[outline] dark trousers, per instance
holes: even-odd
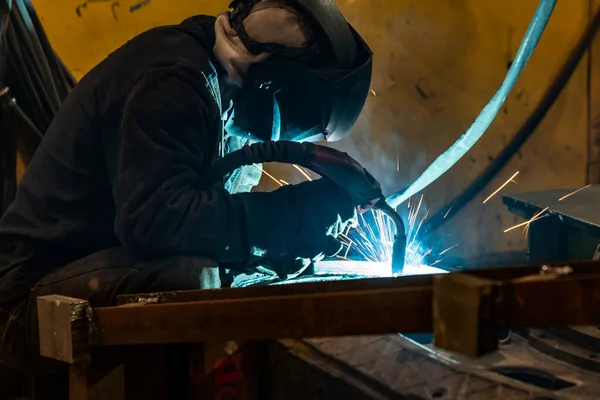
[[[92,307],[110,306],[116,304],[117,295],[166,291],[220,288],[220,282],[218,270],[215,263],[209,260],[197,257],[179,256],[150,261],[137,260],[120,247],[95,253],[58,269],[41,279],[27,298],[11,304],[0,305],[0,388],[0,400],[11,400],[23,397],[39,399],[66,399],[67,379],[67,365],[40,356],[37,320],[36,297],[55,294],[88,300]],[[47,396],[48,392],[55,396]]]

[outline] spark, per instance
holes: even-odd
[[[263,168],[256,164],[253,164],[254,166],[260,170],[267,176],[277,183],[279,186],[283,186],[283,184],[277,179],[266,171],[265,172],[264,168]]]
[[[367,221],[364,215],[360,215],[360,224],[356,227],[348,226],[344,233],[339,233],[339,240],[346,248],[343,256],[335,255],[338,259],[352,261],[351,250],[358,254],[367,261],[379,263],[391,263],[396,228],[392,219],[381,211],[372,209],[370,215],[371,220]],[[423,224],[429,214],[428,210],[420,220],[419,216],[425,195],[421,195],[418,202],[413,198],[408,201],[409,212],[408,219],[409,220],[405,266],[409,268],[420,270],[424,268],[424,259],[433,251],[423,247],[418,240],[418,235]],[[291,185],[286,181],[275,177],[256,164],[252,164],[280,186]],[[312,180],[311,176],[301,167],[297,165],[293,165],[306,179]]]
[[[345,234],[344,232],[344,236],[346,236],[347,237],[352,227],[352,226],[349,225],[347,228]]]
[[[484,204],[486,203],[498,193],[511,182],[515,182],[513,180],[520,172],[518,171],[502,185],[487,198],[483,201],[483,205]]]
[[[376,97],[377,97],[377,93],[372,89],[370,91],[373,96]]]
[[[525,228],[523,228],[523,235],[527,236],[528,232],[529,234],[529,229],[531,226],[531,222],[533,222],[538,220],[550,216],[547,214],[540,216],[543,212],[548,210],[549,207],[546,207],[541,211],[534,215],[531,219],[531,221],[529,224],[525,225]]]
[[[294,164],[293,167],[299,171],[304,177],[310,181],[312,181],[313,180],[311,176],[303,169],[297,165]]]
[[[409,224],[409,230],[407,236],[409,239],[412,235],[412,231],[416,224],[416,220],[421,207],[424,196],[423,193],[420,198],[420,200],[416,208],[413,212],[409,212],[409,218],[408,216]],[[419,223],[419,227],[420,229],[420,225]]]
[[[531,219],[527,221],[514,226],[505,230],[504,233],[506,233],[523,226],[528,226],[532,223],[538,220],[547,216],[548,215],[541,215],[549,209],[549,207],[546,207],[546,208],[535,214]]]
[[[371,210],[372,213],[360,215],[360,223],[355,229],[351,230],[351,237],[353,241],[352,249],[359,255],[367,261],[383,263],[390,262],[392,257],[392,249],[394,242],[395,226],[392,220],[385,214],[378,210]],[[428,210],[421,218],[424,196],[420,195],[418,202],[416,197],[411,199],[407,222],[407,242],[405,264],[407,268],[420,269],[425,264],[424,260],[434,251],[425,247],[420,243],[419,236],[422,227],[429,214]],[[351,254],[348,258],[353,259]]]
[[[562,201],[569,197],[582,191],[592,186],[593,185],[588,185],[586,186],[581,188],[571,193],[566,195],[559,199],[559,201]]]
[[[348,254],[352,244],[351,243],[347,245],[347,248],[345,253],[344,258],[347,258]]]
[[[547,210],[548,210],[548,207],[543,210],[537,213],[532,217],[530,221],[533,222],[544,217],[546,217],[549,215],[545,215],[541,217],[539,216],[543,213]],[[523,234],[525,237],[528,234],[531,223],[529,223],[524,227]]]
[[[443,219],[446,219],[450,212],[452,210],[456,203],[456,200],[452,205],[447,211],[444,216]]]
[[[439,253],[440,256],[448,252],[457,247],[458,247],[458,244],[455,245]]]

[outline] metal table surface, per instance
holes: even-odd
[[[528,234],[529,244],[529,260],[533,262],[541,262],[587,260],[592,259],[597,248],[600,243],[600,184],[584,188],[574,188],[517,194],[503,197],[504,203],[510,211],[524,218],[530,220],[539,213],[543,211],[529,226]]]
[[[550,214],[555,214],[561,216],[564,220],[570,224],[577,225],[588,228],[596,228],[600,229],[600,185],[593,185],[575,193],[574,192],[582,188],[561,189],[546,191],[523,193],[504,197],[504,202],[511,211],[525,218],[530,219],[537,213],[546,208]],[[562,199],[571,193],[575,194]]]
[[[565,262],[597,259],[600,240],[600,184],[591,186],[523,193],[504,197],[504,203],[510,211],[530,221],[536,215],[544,217],[529,224],[528,237],[528,254],[530,262]],[[577,398],[598,398],[599,389],[589,382],[597,381],[600,365],[594,361],[599,359],[600,343],[597,338],[600,337],[600,330],[594,326],[554,328],[527,332],[526,339],[516,343],[516,347],[521,349],[517,353],[502,348],[499,355],[512,357],[515,353],[521,358],[520,363],[528,362],[561,377],[571,376],[571,380],[578,382],[586,382],[590,391],[575,387],[565,388],[559,392],[582,396]]]

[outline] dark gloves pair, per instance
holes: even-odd
[[[244,202],[251,249],[257,263],[266,263],[282,277],[289,275],[292,270],[306,266],[308,261],[318,261],[324,258],[333,256],[340,252],[342,245],[336,238],[349,227],[357,225],[356,209],[349,197],[330,180],[324,178],[315,181],[286,186],[269,193],[250,193],[238,195]]]

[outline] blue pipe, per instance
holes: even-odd
[[[406,189],[390,195],[386,200],[393,207],[397,207],[415,194],[423,190],[440,177],[456,164],[475,144],[483,135],[495,118],[535,49],[545,29],[555,7],[556,0],[541,0],[510,68],[501,86],[472,124],[461,136],[458,140],[443,153]]]

